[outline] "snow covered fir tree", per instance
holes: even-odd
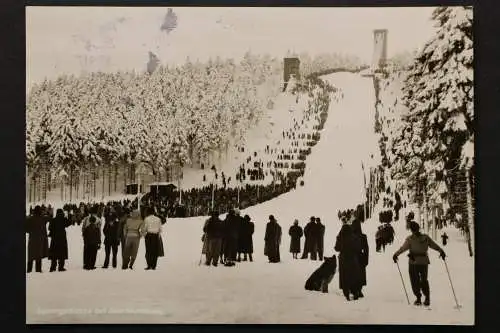
[[[135,323],[470,324],[474,324],[474,208],[475,202],[472,7],[377,8],[378,16],[366,8],[329,8],[322,12],[300,9],[301,20],[318,24],[296,26],[291,8],[100,8],[69,8],[41,11],[34,7],[27,10],[28,72],[26,103],[26,218],[27,276],[26,305],[27,323]],[[373,28],[373,44],[366,46],[367,34],[351,24],[361,20]],[[52,47],[56,55],[46,58],[47,41],[69,42],[66,48]],[[390,25],[395,15],[406,20],[408,28]],[[187,41],[195,31],[200,42]],[[42,24],[52,27],[40,33]],[[67,52],[74,46],[76,55]]]
[[[472,27],[472,8],[452,7],[440,7],[434,11],[432,17],[438,27],[437,34],[424,47],[406,71],[392,73],[404,77],[402,84],[402,97],[394,102],[398,112],[397,119],[387,119],[387,128],[382,135],[382,153],[387,157],[386,164],[390,169],[392,178],[402,180],[410,194],[419,205],[425,220],[430,220],[429,226],[433,226],[433,218],[438,215],[436,209],[444,210],[444,213],[459,214],[463,217],[465,232],[473,231],[474,162],[473,56]],[[473,239],[473,235],[468,235],[469,242]]]

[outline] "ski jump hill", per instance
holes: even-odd
[[[319,216],[326,227],[325,242],[325,257],[334,254],[334,242],[341,225],[337,217],[337,210],[353,208],[362,201],[364,183],[361,162],[368,168],[372,160],[376,164],[377,141],[374,132],[374,92],[372,80],[355,73],[336,73],[321,77],[343,90],[344,98],[330,105],[329,115],[319,142],[308,159],[303,186],[269,201],[243,210],[241,214],[249,214],[255,224],[254,243],[254,262],[242,262],[233,267],[209,267],[199,264],[202,244],[201,240],[204,217],[169,219],[162,230],[166,256],[159,259],[157,271],[145,271],[145,248],[142,239],[134,270],[101,269],[105,251],[99,250],[96,271],[85,271],[81,268],[83,245],[80,227],[68,227],[69,258],[66,272],[48,273],[48,263],[44,262],[45,274],[32,273],[27,275],[27,323],[200,323],[261,324],[440,324],[474,325],[474,263],[457,228],[446,230],[450,238],[445,250],[454,288],[462,308],[457,311],[445,267],[436,252],[430,251],[431,264],[429,270],[432,311],[408,305],[399,273],[391,256],[408,234],[402,221],[393,223],[396,234],[394,244],[387,247],[385,253],[376,253],[374,234],[379,224],[377,220],[367,220],[362,227],[369,240],[370,258],[367,270],[367,285],[363,290],[365,297],[357,301],[347,302],[338,287],[338,270],[330,285],[328,294],[305,291],[304,285],[307,278],[320,264],[316,261],[293,259],[289,251],[288,229],[296,218],[303,228],[311,216]],[[265,226],[271,213],[282,227],[281,263],[271,265],[263,254]],[[411,303],[413,299],[407,271],[406,256],[401,254],[399,263]]]

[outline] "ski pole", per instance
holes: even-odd
[[[405,294],[407,299],[408,305],[410,305],[410,303],[406,288],[404,282],[403,278],[399,265],[399,264],[396,260],[396,263],[401,279]]]
[[[446,269],[450,283],[452,290],[455,302],[456,302],[456,308],[459,309],[460,309],[461,306],[458,303],[458,302],[454,289],[451,278],[448,267],[447,263],[445,259],[443,259]]]
[[[202,243],[202,250],[201,252],[198,266],[200,266],[202,262],[203,254],[203,250],[205,242],[204,240]]]

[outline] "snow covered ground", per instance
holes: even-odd
[[[305,173],[305,186],[260,205],[247,208],[242,214],[249,214],[255,223],[254,246],[254,263],[243,262],[234,267],[213,267],[199,266],[203,218],[172,219],[168,221],[163,234],[166,256],[159,260],[157,271],[145,271],[144,242],[140,245],[138,257],[134,270],[115,269],[88,271],[82,269],[83,258],[81,232],[77,226],[68,229],[69,257],[66,272],[48,273],[48,263],[44,262],[44,274],[32,273],[27,275],[27,323],[190,323],[375,324],[463,324],[470,325],[474,323],[474,260],[468,256],[466,243],[456,229],[445,230],[450,237],[447,248],[448,264],[461,309],[456,309],[445,267],[435,251],[430,254],[431,262],[429,269],[432,307],[430,311],[407,304],[397,267],[392,261],[392,254],[408,235],[402,222],[395,222],[396,241],[382,253],[375,253],[374,235],[378,221],[366,221],[363,228],[368,237],[371,252],[367,275],[368,284],[364,289],[365,298],[347,303],[338,287],[338,275],[331,281],[329,294],[304,291],[304,282],[320,263],[307,260],[293,260],[288,252],[289,245],[288,228],[297,217],[303,227],[310,216],[319,216],[326,226],[325,243],[325,256],[333,254],[334,239],[341,226],[337,218],[337,209],[351,208],[360,202],[363,182],[361,159],[368,163],[374,145],[373,140],[373,87],[368,79],[355,74],[339,73],[326,77],[344,90],[344,100],[333,104],[319,144],[315,146]],[[263,254],[265,225],[269,214],[273,214],[281,225],[284,233],[281,249],[282,263],[269,264]],[[406,288],[411,293],[407,270],[406,257],[402,254],[400,262]],[[104,258],[104,251],[100,250],[97,262],[100,267]]]

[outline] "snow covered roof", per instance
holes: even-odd
[[[149,186],[168,186],[168,185],[176,187],[176,185],[174,183],[170,182],[153,182],[155,183],[150,183]]]

